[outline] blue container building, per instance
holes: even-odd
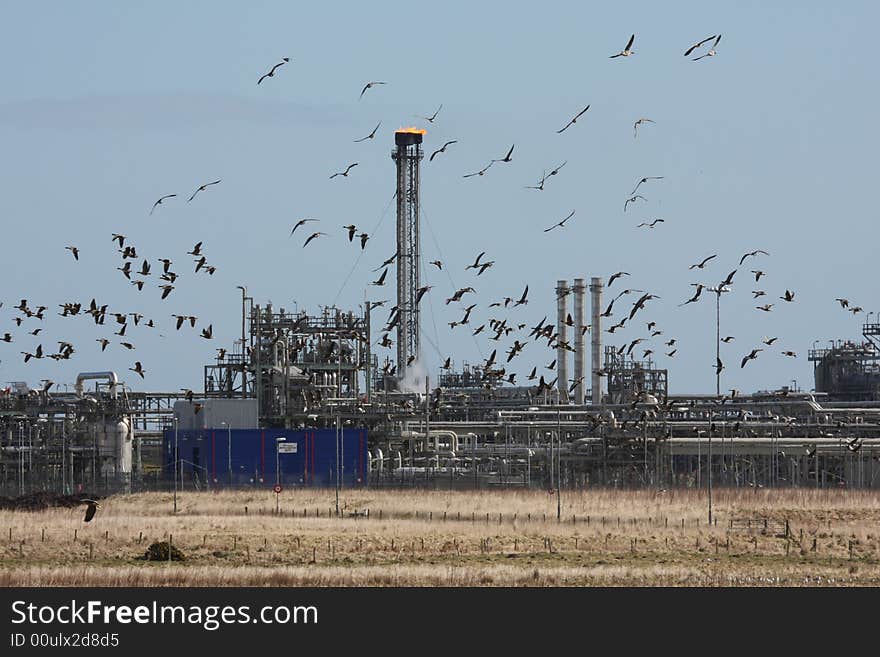
[[[213,484],[241,486],[250,485],[272,487],[278,481],[284,487],[309,486],[336,486],[337,454],[342,466],[340,484],[347,487],[367,485],[368,456],[367,447],[367,428],[325,429],[221,429],[178,429],[177,438],[179,465],[184,481],[209,482]],[[174,463],[175,429],[165,429],[163,440],[163,464],[168,480],[173,479]],[[276,480],[276,462],[279,472]]]

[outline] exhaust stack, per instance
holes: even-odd
[[[563,343],[567,343],[567,298],[570,291],[567,281],[559,280],[556,287],[557,303],[557,385],[559,397],[559,402],[568,401],[568,377],[567,356],[568,352]]]
[[[599,372],[602,366],[600,361],[601,349],[601,316],[602,292],[604,285],[601,277],[592,277],[590,286],[591,298],[591,367],[592,403],[595,407],[602,403],[601,385],[601,378]]]
[[[585,398],[584,371],[585,362],[584,341],[584,319],[585,283],[583,278],[575,278],[572,289],[574,294],[574,346],[575,350],[573,372],[573,377],[577,384],[574,390],[574,404],[583,405]]]

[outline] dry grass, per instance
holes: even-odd
[[[172,495],[153,493],[113,497],[105,501],[94,522],[83,524],[82,509],[0,513],[0,586],[407,586],[575,586],[879,585],[880,573],[880,495],[867,491],[765,490],[719,490],[712,496],[717,524],[707,526],[705,491],[618,491],[605,489],[563,493],[562,522],[556,521],[556,498],[547,492],[345,491],[341,500],[346,516],[328,516],[335,504],[334,491],[317,490],[285,491],[281,496],[282,516],[274,516],[275,494],[261,491],[180,494],[177,515],[171,515]],[[151,542],[170,538],[187,556],[185,563],[152,563],[136,560]],[[370,518],[348,516],[349,511],[370,508]],[[788,519],[790,536],[778,533]],[[753,519],[750,528],[737,521],[746,519]]]

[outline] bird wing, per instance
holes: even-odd
[[[714,48],[717,46],[721,39],[722,35],[720,33],[715,40],[715,41],[712,47]]]
[[[629,50],[633,44],[635,35],[633,34],[632,34],[629,40],[625,49],[625,50]]]

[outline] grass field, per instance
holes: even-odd
[[[281,515],[275,515],[275,495],[270,490],[179,494],[177,515],[172,515],[172,494],[150,493],[107,498],[92,523],[82,522],[83,508],[0,512],[0,586],[654,586],[880,586],[880,493],[863,491],[795,489],[715,490],[713,496],[715,522],[708,526],[705,490],[625,491],[602,489],[562,493],[561,521],[557,520],[556,497],[543,491],[454,492],[422,490],[342,491],[340,517],[336,517],[334,490],[287,490],[280,495]],[[179,562],[150,562],[139,559],[152,542],[170,540],[187,558]],[[352,515],[367,508],[370,516]]]

